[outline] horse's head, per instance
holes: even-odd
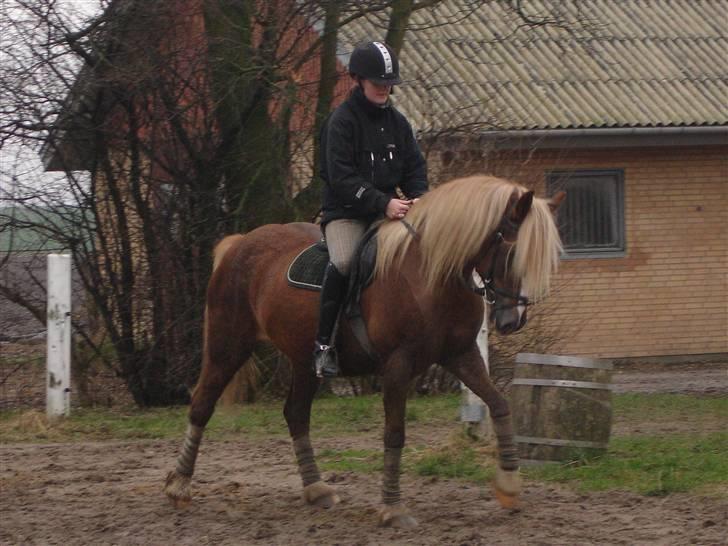
[[[413,273],[423,290],[436,293],[471,280],[463,278],[475,270],[485,282],[483,287],[474,291],[486,294],[491,304],[491,318],[500,332],[510,333],[522,328],[526,321],[526,307],[530,299],[536,301],[548,294],[552,275],[557,270],[562,247],[553,212],[565,195],[559,194],[549,201],[538,198],[524,187],[506,180],[486,175],[479,175],[451,181],[441,185],[423,196],[407,215],[408,224],[393,222],[383,224],[378,231],[378,251],[375,277],[384,278],[392,268],[400,271],[407,255],[418,261]],[[410,244],[416,244],[417,252],[409,252]]]
[[[522,273],[514,263],[516,255],[516,245],[521,227],[531,211],[534,204],[534,191],[530,191],[520,194],[514,193],[499,226],[485,242],[481,258],[474,269],[482,279],[486,299],[490,307],[489,319],[493,323],[500,334],[510,334],[522,328],[527,323],[527,308],[529,304],[529,289]],[[565,197],[565,192],[560,192],[547,203],[553,214]]]

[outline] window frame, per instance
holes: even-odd
[[[560,169],[547,171],[545,183],[547,195],[552,196],[560,190],[567,191],[566,203],[569,198],[568,182],[570,178],[612,177],[614,188],[613,192],[616,205],[614,216],[617,226],[617,244],[609,247],[588,247],[564,248],[562,259],[593,259],[618,258],[625,257],[627,252],[626,235],[626,219],[625,182],[624,169]]]

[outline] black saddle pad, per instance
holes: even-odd
[[[320,292],[326,267],[329,261],[328,249],[323,241],[319,241],[306,248],[294,258],[287,271],[287,279],[289,284],[296,287]]]
[[[287,280],[291,286],[320,292],[326,268],[329,261],[329,255],[325,241],[320,241],[307,247],[296,256],[289,266],[287,273]],[[365,233],[354,255],[352,262],[349,287],[349,294],[357,299],[363,289],[371,282],[376,258],[376,225]]]

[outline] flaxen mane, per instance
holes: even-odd
[[[557,226],[554,217],[547,200],[535,197],[530,211],[520,228],[516,244],[514,260],[514,272],[516,276],[521,278],[523,285],[527,288],[530,299],[539,300],[549,292],[551,276],[558,270],[559,258],[563,249]]]
[[[522,186],[506,180],[488,176],[473,176],[452,181],[442,185],[423,196],[411,209],[406,218],[420,236],[418,242],[423,259],[423,274],[427,287],[432,290],[445,285],[454,277],[461,274],[465,266],[479,251],[490,233],[497,228],[505,212],[511,195],[515,190],[519,196],[529,190]],[[520,229],[513,262],[514,274],[520,277],[531,298],[538,299],[548,292],[551,276],[557,269],[561,245],[558,231],[546,200],[534,199],[532,208]],[[414,240],[402,222],[385,222],[378,231],[378,253],[375,274],[382,277],[391,267],[399,267],[410,245]]]

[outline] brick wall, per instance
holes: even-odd
[[[662,148],[497,152],[479,158],[472,153],[459,154],[467,160],[457,163],[458,154],[443,157],[450,162],[447,168],[436,156],[431,163],[438,179],[447,179],[449,173],[482,171],[510,178],[537,189],[538,194],[543,195],[546,170],[624,169],[626,256],[615,258],[562,260],[555,290],[543,307],[550,312],[545,320],[551,331],[562,331],[564,337],[549,347],[549,352],[602,357],[635,357],[673,355],[694,355],[728,352],[728,171],[727,167],[728,147],[707,146],[691,148],[666,147]]]

